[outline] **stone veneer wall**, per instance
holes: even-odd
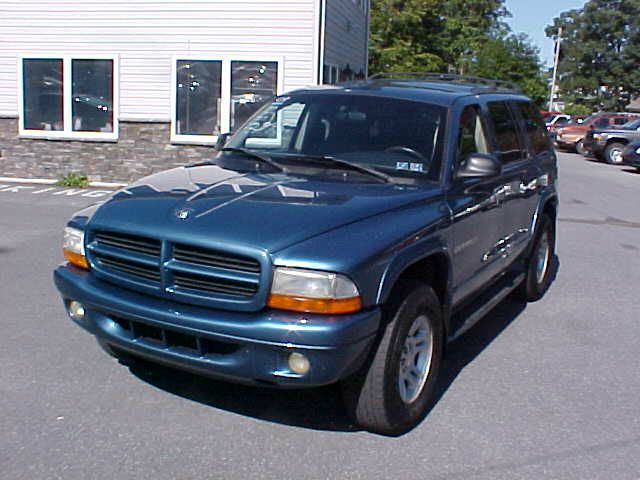
[[[213,147],[184,145],[171,145],[170,140],[170,123],[120,122],[119,140],[115,142],[99,142],[29,139],[18,138],[18,120],[14,118],[0,118],[0,176],[22,178],[39,178],[56,179],[70,172],[86,174],[92,181],[121,182],[128,182],[158,171],[211,158],[215,153]]]

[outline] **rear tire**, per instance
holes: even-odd
[[[621,143],[614,143],[609,143],[605,149],[604,154],[604,158],[607,163],[613,165],[619,165],[624,162],[622,154],[625,148],[625,145]]]
[[[547,214],[543,214],[534,236],[532,246],[528,251],[525,260],[525,278],[518,291],[518,296],[523,300],[529,302],[533,302],[542,298],[550,286],[552,261],[555,257],[555,247],[556,233],[555,224],[551,216]]]
[[[407,432],[418,424],[424,416],[435,389],[443,353],[444,331],[441,305],[433,289],[427,285],[414,281],[400,281],[392,293],[390,304],[383,308],[384,329],[379,343],[370,360],[361,371],[342,383],[346,408],[356,424],[372,432],[394,436]]]

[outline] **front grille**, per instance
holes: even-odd
[[[173,250],[173,258],[183,262],[244,272],[255,273],[260,273],[260,263],[256,260],[248,257],[196,247],[176,244]]]
[[[146,323],[117,317],[112,317],[113,322],[117,324],[131,339],[177,352],[184,353],[194,356],[201,357],[205,357],[211,355],[227,355],[235,352],[240,349],[240,344],[219,341],[170,329],[161,328]]]
[[[260,309],[265,292],[260,297],[261,287],[266,282],[260,258],[238,253],[166,241],[138,235],[101,230],[88,233],[87,254],[98,275],[121,286],[159,296],[193,304],[244,310]]]

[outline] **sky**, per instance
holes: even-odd
[[[551,24],[554,18],[564,11],[582,7],[586,0],[506,0],[506,5],[512,15],[508,22],[515,33],[526,33],[540,50],[542,60],[548,65],[552,65],[553,61],[553,41],[545,36],[544,29]]]

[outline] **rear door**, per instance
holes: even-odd
[[[555,163],[555,155],[545,130],[544,124],[537,108],[532,102],[509,102],[511,109],[517,119],[522,140],[526,146],[526,158],[522,161],[511,166],[509,171],[513,181],[514,190],[505,203],[505,219],[509,233],[509,252],[511,259],[516,258],[526,247],[533,233],[533,224],[534,216],[540,200],[541,191],[550,181],[548,175],[543,174]]]
[[[501,212],[502,234],[494,254],[501,256],[504,267],[526,247],[530,234],[531,223],[537,199],[537,181],[540,171],[529,148],[527,137],[523,133],[523,117],[520,111],[520,102],[504,101],[494,101],[487,104],[489,114],[495,135],[495,153],[503,164],[503,172],[501,184],[503,208]]]

